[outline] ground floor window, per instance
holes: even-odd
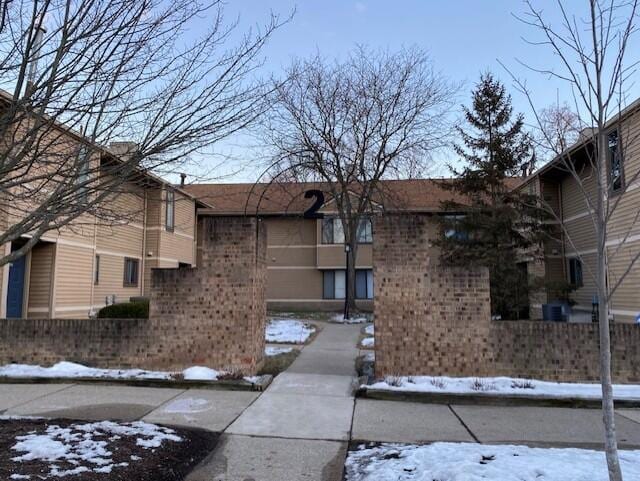
[[[325,270],[323,273],[323,299],[344,299],[346,295],[346,274],[345,270]],[[358,269],[356,272],[356,299],[373,299],[373,274],[371,269]]]
[[[576,258],[570,258],[569,261],[569,270],[570,284],[578,288],[583,286],[583,282],[582,263],[580,259]]]
[[[139,263],[138,259],[129,258],[125,258],[124,263],[124,281],[123,283],[124,287],[134,287],[138,285],[138,274],[139,270],[138,267]]]

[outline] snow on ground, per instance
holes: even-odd
[[[347,324],[359,324],[369,322],[369,319],[365,316],[360,316],[352,317],[348,319],[345,319],[343,314],[337,314],[330,318],[331,322]]]
[[[374,330],[374,325],[372,324],[368,325],[367,325],[364,330],[365,330],[365,334],[370,335],[368,336],[373,336],[375,331]]]
[[[435,443],[421,446],[413,445],[384,444],[371,448],[362,447],[358,450],[349,452],[346,462],[346,481],[433,481],[608,481],[605,453],[589,450],[570,448],[557,449],[551,448],[530,448],[525,446],[495,445],[485,445],[466,443]],[[620,450],[620,460],[624,478],[631,480],[640,479],[640,451],[628,451]]]
[[[273,319],[268,322],[266,329],[266,342],[275,343],[285,343],[304,344],[315,331],[315,328],[304,322],[299,320],[289,319]]]
[[[294,349],[290,347],[272,346],[266,346],[265,349],[265,355],[268,356],[275,356],[291,352]]]
[[[487,393],[501,395],[516,395],[551,398],[566,398],[601,399],[601,388],[599,383],[570,383],[552,382],[530,379],[522,379],[505,377],[461,378],[421,376],[410,376],[408,377],[389,377],[384,380],[365,387],[384,390],[457,394],[466,394]],[[624,384],[615,384],[613,388],[615,399],[640,400],[640,385]]]
[[[375,343],[373,337],[366,337],[361,340],[361,347],[364,348],[373,348]]]
[[[179,379],[203,381],[215,381],[225,373],[211,368],[200,366],[192,366],[180,372],[152,371],[137,369],[102,369],[89,367],[75,363],[63,361],[49,367],[43,367],[38,365],[12,364],[0,366],[0,377],[15,378],[94,378],[117,379],[139,379],[168,380]],[[255,382],[254,378],[243,378],[250,382]]]
[[[181,372],[185,380],[195,380],[206,381],[208,380],[212,381],[217,380],[222,373],[216,370],[209,368],[201,366],[192,366]]]
[[[145,449],[157,449],[164,441],[179,442],[183,440],[171,429],[140,421],[129,423],[116,423],[109,420],[100,422],[71,424],[67,428],[56,425],[49,425],[45,431],[40,433],[33,432],[15,437],[16,442],[11,448],[17,455],[11,458],[16,463],[35,460],[50,463],[48,477],[61,477],[91,471],[98,473],[109,473],[115,468],[129,465],[125,463],[114,463],[111,449],[118,449],[109,445],[124,437],[134,437],[137,445]],[[26,479],[18,472],[12,479]],[[68,465],[66,469],[59,466],[63,461]]]

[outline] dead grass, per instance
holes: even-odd
[[[299,355],[300,351],[294,348],[292,351],[272,356],[265,356],[265,362],[258,374],[261,375],[265,375],[269,374],[275,376],[288,368]]]

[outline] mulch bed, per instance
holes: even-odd
[[[62,479],[73,481],[180,481],[203,459],[215,448],[219,434],[200,430],[172,428],[174,434],[183,439],[179,442],[166,440],[161,443],[159,447],[145,448],[137,444],[135,436],[115,436],[92,434],[94,440],[108,442],[105,446],[114,465],[110,473],[98,472],[92,470],[68,475],[61,478],[51,474],[51,468],[54,464],[58,470],[70,470],[82,465],[94,469],[96,465],[84,461],[74,464],[67,460],[48,461],[39,459],[15,461],[11,459],[25,453],[12,449],[18,441],[15,437],[33,434],[44,435],[49,426],[57,426],[65,428],[89,423],[85,421],[76,421],[65,419],[1,419],[0,424],[0,480],[27,479],[31,480]],[[128,464],[119,466],[120,462]]]

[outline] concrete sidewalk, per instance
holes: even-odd
[[[356,346],[361,326],[326,324],[312,344],[306,347],[286,372],[279,375],[264,393],[199,389],[178,389],[135,387],[117,385],[57,384],[0,384],[0,415],[35,415],[93,420],[108,419],[130,420],[137,419],[164,424],[202,428],[222,433],[218,447],[189,477],[188,481],[339,481],[349,442],[386,442],[421,443],[441,441],[522,444],[537,446],[571,446],[598,449],[602,447],[602,424],[600,410],[514,406],[487,406],[430,404],[353,398],[355,356],[359,353]],[[640,410],[618,410],[616,418],[620,448],[640,449]]]

